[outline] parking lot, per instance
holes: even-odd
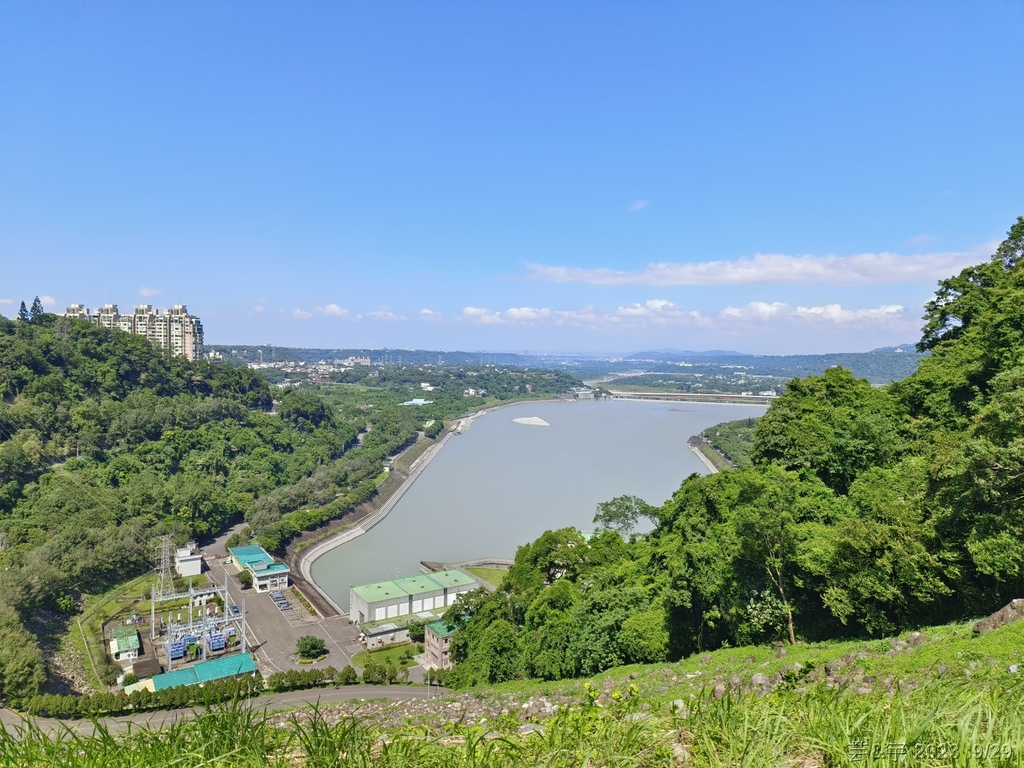
[[[362,649],[357,628],[344,617],[325,619],[310,613],[291,589],[277,591],[277,598],[270,593],[259,593],[252,589],[242,589],[236,577],[237,570],[233,565],[225,567],[223,543],[219,540],[205,548],[204,555],[211,580],[223,584],[225,571],[229,576],[227,581],[230,603],[245,611],[247,644],[258,664],[266,674],[293,669],[311,669],[309,664],[299,665],[296,653],[296,640],[305,635],[314,635],[325,640],[328,650],[327,659],[315,664],[311,668],[324,668],[331,666],[340,669],[351,662],[352,656]]]

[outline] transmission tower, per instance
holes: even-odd
[[[159,563],[158,568],[158,577],[153,596],[155,601],[162,601],[174,594],[173,576],[171,571],[172,565],[172,545],[170,536],[165,535],[160,537],[158,548]]]

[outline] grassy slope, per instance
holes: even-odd
[[[754,647],[727,649],[671,664],[619,668],[586,681],[559,683],[515,682],[432,701],[369,702],[269,716],[227,710],[170,728],[159,740],[137,733],[129,749],[111,749],[114,737],[56,743],[45,737],[6,742],[0,733],[0,765],[22,765],[42,761],[59,764],[63,757],[94,755],[96,765],[146,765],[170,746],[181,746],[179,757],[212,765],[334,764],[342,753],[349,765],[497,766],[654,766],[677,765],[823,766],[898,765],[931,766],[1024,765],[1024,674],[1007,671],[1012,664],[1024,665],[1024,622],[976,638],[965,624],[926,629],[924,644],[904,647],[890,641],[855,641],[796,646],[780,657],[775,649]],[[798,662],[805,668],[769,690],[750,683],[755,673],[771,677]],[[831,680],[804,675],[813,663],[819,677],[829,663]]]
[[[509,569],[501,568],[468,567],[464,569],[479,579],[488,583],[496,587],[500,587]]]

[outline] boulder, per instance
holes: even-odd
[[[1024,599],[1013,599],[1008,605],[986,618],[981,620],[975,624],[973,631],[978,634],[985,633],[1017,621],[1024,618]]]

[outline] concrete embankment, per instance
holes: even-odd
[[[453,436],[466,432],[476,419],[488,413],[531,401],[516,401],[486,408],[459,419],[451,430],[434,445],[429,448],[412,464],[408,475],[378,510],[356,522],[353,526],[312,545],[296,554],[292,566],[308,591],[315,591],[319,601],[331,606],[339,614],[343,613],[340,608],[314,581],[311,574],[312,565],[316,559],[333,549],[349,542],[361,536],[386,517],[427,466],[440,452],[444,446]],[[549,402],[546,400],[539,400],[535,402]]]
[[[432,460],[436,457],[447,442],[456,433],[450,432],[424,452],[411,466],[409,474],[393,493],[377,511],[346,529],[330,537],[307,548],[297,555],[295,565],[298,572],[305,584],[316,590],[320,597],[330,605],[340,614],[342,609],[321,589],[316,584],[311,574],[311,568],[314,561],[327,552],[364,534],[385,518]]]
[[[701,446],[696,446],[691,444],[689,447],[698,458],[707,468],[711,474],[719,472],[719,470],[708,458],[701,449]]]

